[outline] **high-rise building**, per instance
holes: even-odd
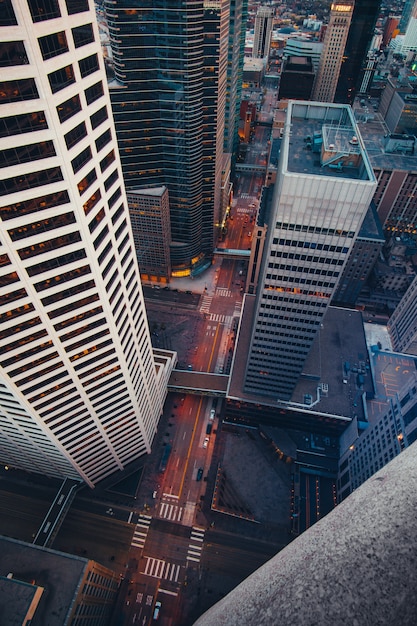
[[[239,139],[238,134],[240,115],[239,117],[241,99],[244,55],[248,0],[231,0],[230,5],[229,40],[228,50],[227,83],[225,118],[224,147],[224,152],[231,154],[233,158],[238,152]]]
[[[379,13],[381,0],[355,0],[353,14],[346,44],[343,56],[343,60],[341,68],[334,98],[335,102],[352,104],[358,89],[362,82],[364,69],[366,65],[368,51],[373,37],[375,26]]]
[[[333,102],[340,70],[353,12],[354,4],[354,0],[346,0],[346,2],[332,2],[330,9],[330,16],[324,39],[323,47],[318,70],[316,76],[312,94],[312,100],[324,102]]]
[[[162,367],[155,364],[146,316],[119,157],[93,2],[86,0],[4,0],[0,20],[1,81],[0,92],[0,151],[1,155],[0,208],[1,253],[0,398],[0,460],[5,464],[49,476],[78,478],[91,486],[150,451],[167,390],[157,382],[163,376]]]
[[[316,334],[320,327],[368,208],[376,185],[375,178],[349,106],[311,102],[289,101],[268,230],[257,291],[254,316],[244,384],[245,391],[271,396],[285,401],[291,398]]]
[[[228,29],[229,14],[228,3],[223,0],[205,3],[201,0],[183,0],[155,2],[148,0],[133,5],[130,0],[104,0],[114,65],[114,78],[109,84],[126,189],[165,185],[168,189],[170,201],[171,239],[170,245],[171,263],[173,275],[193,274],[211,262],[214,245],[214,231],[219,211],[226,84]]]
[[[255,19],[254,37],[252,57],[257,58],[263,58],[268,56],[269,54],[273,24],[274,12],[274,7],[260,6],[257,11]]]
[[[411,17],[414,5],[415,5],[415,0],[406,0],[403,9],[399,23],[398,27],[401,33],[405,33]]]
[[[290,56],[285,59],[280,78],[278,94],[278,100],[289,99],[309,100],[310,98],[315,76],[312,62],[310,57],[294,56]]]
[[[404,55],[406,55],[410,52],[417,52],[417,2],[414,0],[409,16],[408,22],[405,29],[404,35],[399,35],[392,43],[392,48],[394,52]]]
[[[417,276],[408,288],[389,320],[387,325],[393,347],[395,351],[417,355]]]

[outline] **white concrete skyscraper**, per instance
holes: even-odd
[[[252,56],[255,58],[263,58],[269,55],[270,44],[273,26],[274,8],[263,6],[259,6],[255,19],[254,36],[253,52]]]
[[[271,396],[279,400],[289,401],[302,372],[304,364],[335,290],[376,188],[376,182],[368,157],[362,144],[350,106],[311,102],[289,101],[265,247],[254,308],[251,337],[244,386],[246,392]]]
[[[93,0],[4,0],[1,4],[0,27],[0,262],[0,463],[51,476],[81,479],[91,486],[150,451],[165,397],[167,369],[156,364],[150,339],[130,223],[94,9]]]

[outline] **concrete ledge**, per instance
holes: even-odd
[[[397,624],[414,626],[417,621],[417,446],[413,444],[354,492],[333,511],[285,548],[197,620],[194,626],[252,626],[286,624],[315,626],[332,625],[372,626]]]

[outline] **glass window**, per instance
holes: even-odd
[[[6,67],[11,66],[28,64],[29,62],[26,53],[23,41],[2,41],[0,44],[0,67]],[[1,11],[1,5],[0,8]]]
[[[46,185],[63,180],[63,176],[60,167],[56,167],[40,171],[32,172],[27,174],[23,174],[0,181],[0,195],[5,195],[11,193],[20,192],[26,189],[31,189],[39,186]]]
[[[0,0],[0,27],[4,26],[8,26],[17,25],[17,21],[16,19],[11,0]]]
[[[115,154],[113,149],[105,158],[100,161],[100,166],[101,172],[103,172],[113,163],[115,159]]]
[[[45,117],[44,111],[35,112],[19,115],[0,118],[0,137],[10,136],[40,130],[47,129],[48,127]]]
[[[25,100],[38,99],[39,97],[34,78],[25,79],[0,82],[0,104],[16,102]]]
[[[90,117],[91,124],[93,129],[97,128],[103,122],[108,119],[107,107],[105,106],[95,113]]]
[[[66,226],[75,223],[75,216],[73,212],[71,212],[44,219],[22,226],[17,227],[14,229],[9,229],[8,232],[12,240],[13,241],[17,241],[33,235],[41,234],[49,231],[58,229]]]
[[[26,268],[26,270],[29,276],[34,276],[42,274],[48,272],[52,270],[56,270],[64,265],[71,264],[86,258],[86,253],[84,249],[80,249],[63,255],[57,256],[52,257],[47,260],[42,262]]]
[[[65,88],[71,84],[75,83],[75,78],[73,68],[71,64],[65,67],[55,71],[48,75],[48,77],[52,93],[55,93]]]
[[[37,212],[44,209],[69,203],[69,196],[67,191],[60,191],[58,192],[20,202],[14,203],[8,206],[0,208],[0,216],[3,221]]]
[[[114,184],[117,179],[118,181],[118,173],[117,169],[115,170],[114,170],[110,176],[106,179],[104,185],[107,192],[113,184]]]
[[[86,89],[85,92],[86,100],[88,105],[90,104],[99,98],[104,95],[103,87],[101,82],[99,82]]]
[[[84,122],[83,122],[77,126],[70,131],[64,136],[67,148],[70,149],[77,143],[82,139],[87,136],[87,131],[86,126]]]
[[[49,252],[53,252],[61,248],[72,244],[81,241],[81,236],[78,231],[64,235],[64,233],[58,237],[47,240],[18,250],[19,257],[23,260],[32,257]]]
[[[92,155],[90,147],[88,146],[87,148],[83,150],[80,154],[71,161],[72,166],[73,170],[74,173],[78,172],[86,163],[92,159]]]
[[[79,67],[82,79],[93,73],[99,70],[99,65],[97,53],[79,61]]]
[[[100,152],[103,147],[111,141],[111,133],[110,129],[108,129],[101,135],[98,138],[95,142],[97,152]]]
[[[42,55],[44,61],[45,60],[55,57],[68,51],[68,46],[65,31],[50,34],[39,38],[38,41]]]
[[[76,95],[69,99],[64,102],[56,107],[59,118],[61,123],[65,121],[81,110],[81,104],[80,99],[78,93]]]
[[[100,189],[97,189],[97,190],[87,201],[83,206],[84,211],[85,215],[88,215],[101,198],[101,193]]]
[[[66,5],[69,16],[70,15],[87,11],[89,10],[88,1],[89,0],[65,0]]]
[[[77,48],[92,42],[94,41],[94,35],[92,25],[91,23],[87,24],[84,24],[78,27],[73,28],[72,31],[75,48]]]
[[[31,13],[32,19],[34,23],[46,20],[57,18],[61,16],[59,7],[58,0],[27,0],[28,5]]]
[[[46,141],[33,144],[27,145],[0,151],[0,168],[33,161],[54,156],[56,156],[53,141]]]
[[[79,193],[81,196],[90,186],[97,178],[97,173],[96,175],[95,169],[93,169],[78,183],[78,187]]]

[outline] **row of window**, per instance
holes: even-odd
[[[335,285],[335,282],[321,281],[311,280],[309,279],[290,276],[284,276],[273,274],[267,273],[266,276],[267,280],[273,280],[283,282],[290,282],[296,284],[310,285],[314,286],[323,287],[326,289],[333,289]]]
[[[305,232],[328,236],[333,236],[353,238],[355,234],[354,231],[349,231],[338,229],[318,227],[310,225],[300,224],[294,224],[288,223],[276,222],[276,228],[279,229],[298,232]]]

